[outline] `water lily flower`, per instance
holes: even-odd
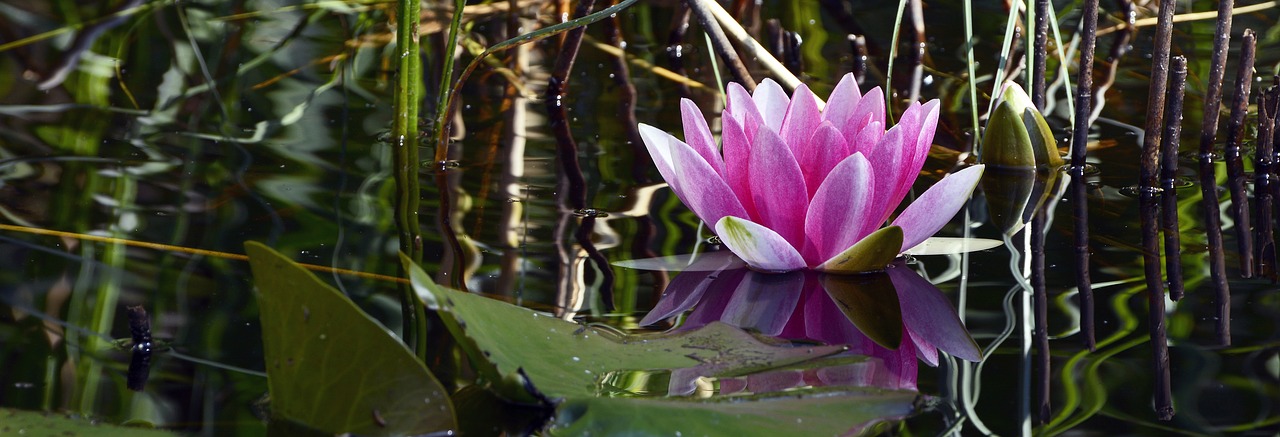
[[[981,177],[983,166],[974,166],[943,178],[899,214],[888,227],[883,227],[909,191],[921,169],[931,145],[938,119],[939,101],[911,104],[897,124],[887,130],[883,92],[876,87],[863,96],[851,74],[837,84],[824,108],[818,98],[802,84],[790,98],[776,82],[765,79],[752,95],[733,82],[727,87],[727,108],[722,117],[722,149],[717,147],[704,116],[691,100],[681,100],[684,142],[653,126],[639,125],[641,135],[659,171],[678,197],[716,232],[727,248],[757,271],[782,272],[811,268],[823,271],[851,273],[883,269],[895,256],[924,242],[946,224],[963,205]]]

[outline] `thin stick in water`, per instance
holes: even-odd
[[[1031,283],[1034,300],[1033,340],[1037,350],[1036,368],[1037,400],[1037,419],[1040,424],[1048,423],[1051,418],[1051,410],[1050,397],[1052,369],[1047,323],[1048,301],[1045,276],[1045,234],[1047,222],[1047,211],[1043,208],[1037,208],[1033,215],[1030,228],[1031,262]]]
[[[1149,320],[1153,358],[1155,411],[1159,420],[1171,420],[1174,413],[1172,402],[1168,351],[1166,337],[1164,307],[1165,297],[1158,252],[1159,246],[1157,218],[1158,204],[1157,200],[1158,186],[1159,145],[1162,135],[1165,96],[1168,74],[1174,0],[1161,0],[1159,22],[1155,34],[1145,130],[1140,170],[1140,215],[1142,230],[1142,251],[1149,303]]]
[[[1074,236],[1074,246],[1076,258],[1076,276],[1081,308],[1081,329],[1085,347],[1093,352],[1096,348],[1094,316],[1095,308],[1090,271],[1090,257],[1087,186],[1084,178],[1089,128],[1089,116],[1092,104],[1093,65],[1096,43],[1095,31],[1097,27],[1098,0],[1085,0],[1083,12],[1083,25],[1076,93],[1076,112],[1071,149],[1071,165]]]
[[[1213,152],[1218,126],[1222,96],[1221,92],[1229,46],[1233,4],[1233,0],[1219,0],[1218,5],[1218,16],[1212,57],[1205,96],[1199,148],[1199,169],[1203,217],[1206,234],[1211,279],[1215,287],[1216,328],[1217,344],[1225,346],[1230,344],[1230,289],[1226,278],[1224,252],[1220,220],[1217,183],[1213,161]]]
[[[1272,86],[1265,90],[1258,99],[1258,121],[1254,172],[1255,176],[1255,186],[1254,193],[1256,202],[1255,215],[1255,223],[1258,228],[1258,239],[1256,246],[1257,276],[1272,278],[1274,282],[1276,275],[1276,250],[1273,232],[1274,228],[1272,218],[1275,189],[1273,185],[1275,159],[1273,138],[1277,112],[1277,86]]]
[[[1241,43],[1240,58],[1236,65],[1238,70],[1231,112],[1227,127],[1227,137],[1224,151],[1231,199],[1231,208],[1232,217],[1235,222],[1235,232],[1240,260],[1241,277],[1248,278],[1253,277],[1253,235],[1251,229],[1248,199],[1242,154],[1245,120],[1247,116],[1256,46],[1256,35],[1252,29],[1246,29]]]
[[[1182,56],[1174,56],[1172,60],[1165,112],[1165,124],[1161,147],[1161,165],[1160,169],[1162,226],[1166,261],[1166,278],[1171,299],[1176,301],[1181,299],[1184,293],[1181,259],[1181,248],[1177,199],[1177,176],[1184,90],[1187,76],[1187,59]]]
[[[1046,89],[1047,51],[1048,19],[1048,8],[1049,0],[1035,0],[1033,53],[1033,64],[1031,74],[1032,79],[1031,88],[1031,98],[1034,105],[1043,112],[1045,108],[1046,98]]]

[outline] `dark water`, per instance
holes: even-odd
[[[222,5],[158,4],[101,33],[62,83],[38,89],[76,49],[73,37],[62,36],[0,51],[0,210],[9,224],[240,254],[246,240],[262,241],[301,262],[397,276],[389,138],[394,72],[385,11],[352,12],[337,8],[278,9],[273,1]],[[1090,138],[1099,143],[1088,159],[1099,171],[1089,178],[1098,350],[1082,348],[1069,201],[1058,201],[1046,239],[1046,276],[1052,356],[1052,420],[1035,432],[1077,431],[1102,434],[1273,434],[1280,423],[1280,350],[1276,286],[1267,279],[1239,279],[1231,229],[1226,231],[1232,301],[1232,346],[1217,346],[1197,185],[1179,189],[1187,299],[1167,305],[1176,418],[1160,423],[1152,410],[1153,385],[1136,200],[1122,191],[1136,183],[1152,28],[1143,28],[1124,57]],[[206,434],[262,433],[260,401],[267,383],[259,376],[158,354],[148,390],[137,394],[124,388],[125,352],[103,352],[99,331],[114,339],[128,336],[125,306],[146,305],[156,337],[171,341],[182,354],[257,372],[263,368],[257,310],[247,263],[201,254],[133,247],[6,230],[0,233],[0,283],[7,311],[0,318],[0,406],[77,411],[117,423],[133,419]],[[442,235],[437,164],[423,164],[422,222],[426,248],[423,267],[442,284],[456,284],[559,315],[636,329],[670,275],[613,268],[612,312],[601,303],[603,276],[575,235],[581,220],[567,196],[541,94],[556,51],[554,39],[532,45],[520,55],[520,81],[529,94],[503,108],[504,77],[481,71],[465,89],[444,186],[464,258],[456,259]],[[640,146],[628,135],[635,120],[678,132],[680,87],[633,62],[627,67],[635,103],[626,96],[616,58],[585,46],[570,77],[565,103],[586,187],[586,206],[609,214],[596,220],[591,246],[610,261],[704,249],[709,233],[666,187]],[[966,256],[921,256],[915,265],[949,295],[985,354],[980,365],[945,358],[939,368],[920,367],[919,390],[937,397],[937,405],[906,421],[899,433],[1019,434],[1035,393],[1024,381],[1028,298],[1019,285],[1021,255],[999,248]],[[895,10],[891,5],[853,4],[852,22],[816,1],[766,2],[758,13],[801,35],[805,81],[822,97],[854,62],[845,34],[864,31],[873,58],[863,89],[882,84]],[[972,137],[959,4],[927,4],[928,48],[921,97],[944,99],[937,145],[964,150]],[[1182,151],[1195,150],[1214,24],[1203,21],[1176,25],[1173,51],[1191,60]],[[106,13],[95,4],[16,2],[2,8],[1,44]],[[639,6],[619,17],[629,55],[670,69],[666,38],[673,9],[659,4]],[[1006,15],[1000,4],[975,4],[979,90],[989,94]],[[325,274],[386,326],[400,326],[395,285]],[[1276,10],[1237,16],[1232,49],[1247,26],[1261,33],[1255,91],[1267,84],[1277,65]],[[979,197],[941,234],[1001,239],[983,200]],[[701,35],[693,31],[680,48],[689,78],[710,86],[715,83]],[[475,21],[470,35],[489,44],[505,38],[505,13]],[[1050,118],[1060,141],[1069,138],[1063,94]],[[1074,34],[1078,3],[1061,3],[1063,37]],[[710,114],[719,97],[703,88],[688,95]],[[893,73],[901,105],[910,87],[911,69]],[[955,158],[940,152],[925,168],[943,172]],[[1105,59],[1116,33],[1099,38],[1099,60]],[[439,49],[430,45],[426,70],[433,71]],[[1183,160],[1184,173],[1193,178],[1194,160]],[[1214,5],[1200,1],[1190,10],[1211,11]],[[603,42],[602,24],[587,33]],[[634,121],[621,108],[636,105]],[[1225,99],[1236,67],[1230,64]],[[520,25],[536,25],[527,12]],[[1009,241],[1021,248],[1023,233]]]

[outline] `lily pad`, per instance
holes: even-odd
[[[881,271],[897,257],[903,243],[904,234],[901,227],[893,226],[888,226],[870,234],[847,249],[818,266],[817,270],[828,273],[845,274],[850,274]]]
[[[168,432],[160,430],[132,427],[107,425],[95,423],[87,419],[73,417],[66,414],[0,408],[0,434],[7,435],[88,435],[108,437],[118,436],[123,437],[139,436],[144,437],[174,436],[178,434]]]
[[[625,335],[609,329],[576,324],[538,312],[480,296],[438,286],[419,268],[410,261],[402,258],[416,290],[432,308],[438,310],[445,324],[477,363],[489,363],[479,365],[481,375],[494,382],[497,391],[515,401],[533,401],[535,391],[550,398],[586,398],[613,393],[601,383],[606,374],[628,370],[679,370],[683,380],[693,373],[705,377],[738,375],[807,361],[843,351],[844,346],[818,346],[790,347],[770,345],[740,329],[721,323],[713,323],[700,329],[672,334],[644,335]],[[532,389],[523,384],[527,380]]]
[[[562,404],[550,431],[552,435],[574,436],[621,435],[858,435],[880,421],[897,419],[912,413],[918,394],[911,391],[893,391],[870,389],[806,389],[775,394],[723,398],[719,400],[665,400],[626,398],[587,398],[570,400]]]
[[[456,430],[454,412],[446,391],[420,361],[389,331],[363,312],[345,296],[287,258],[260,243],[248,242],[246,246],[257,288],[272,415],[330,433],[350,433],[364,435],[404,435]]]

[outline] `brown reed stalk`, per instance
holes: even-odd
[[[1084,4],[1082,37],[1075,98],[1076,117],[1073,128],[1071,165],[1074,235],[1074,247],[1076,258],[1076,279],[1081,309],[1081,329],[1085,347],[1092,351],[1096,350],[1095,322],[1095,306],[1090,273],[1089,217],[1088,208],[1087,186],[1084,178],[1092,101],[1093,67],[1096,44],[1096,36],[1098,9],[1098,0],[1086,0]]]
[[[1033,328],[1033,340],[1037,349],[1036,371],[1037,397],[1037,422],[1048,423],[1051,418],[1051,378],[1052,366],[1047,324],[1048,299],[1045,276],[1045,253],[1044,249],[1047,220],[1047,212],[1039,207],[1033,214],[1030,230],[1031,234],[1031,283],[1033,291],[1035,316]],[[1035,5],[1033,42],[1031,46],[1032,65],[1031,70],[1032,83],[1030,84],[1032,104],[1039,110],[1044,110],[1046,101],[1045,88],[1046,88],[1048,16],[1047,8],[1048,0],[1036,0]]]
[[[586,27],[580,27],[567,32],[561,46],[545,92],[545,102],[550,118],[550,125],[557,141],[557,157],[566,178],[568,187],[568,200],[572,208],[576,210],[586,208],[586,193],[585,180],[578,158],[578,148],[570,129],[566,109],[563,101],[567,89],[569,76],[577,56]],[[594,4],[594,0],[584,0],[579,3],[575,13],[576,18],[589,14]]]
[[[1031,91],[1031,99],[1037,109],[1044,110],[1046,99],[1047,44],[1048,30],[1048,8],[1049,0],[1035,0],[1033,56],[1033,64]]]
[[[1275,172],[1274,137],[1274,130],[1277,117],[1276,96],[1277,86],[1272,86],[1262,92],[1258,100],[1258,121],[1254,173],[1255,177],[1254,190],[1256,205],[1255,212],[1258,240],[1256,246],[1256,271],[1259,276],[1271,278],[1274,282],[1276,271],[1276,251],[1272,216],[1274,204],[1274,192],[1273,181]]]
[[[710,39],[714,48],[725,63],[735,80],[744,86],[747,91],[753,92],[756,84],[750,73],[742,62],[725,34],[723,29],[716,20],[708,6],[705,2],[710,0],[684,0]]]
[[[1182,56],[1174,56],[1171,61],[1170,75],[1165,112],[1165,126],[1160,148],[1161,160],[1160,170],[1162,227],[1164,236],[1166,275],[1170,298],[1176,301],[1183,297],[1184,288],[1180,255],[1181,251],[1177,197],[1177,176],[1184,92],[1187,74],[1187,59]]]
[[[1230,290],[1225,271],[1225,262],[1215,170],[1213,162],[1213,152],[1221,110],[1222,84],[1225,74],[1225,66],[1228,56],[1233,5],[1233,0],[1219,0],[1218,5],[1215,39],[1205,95],[1199,147],[1199,169],[1202,198],[1202,212],[1207,239],[1209,263],[1211,278],[1215,288],[1216,330],[1217,343],[1224,346],[1230,344]]]
[[[1155,32],[1145,131],[1140,170],[1140,214],[1142,229],[1142,249],[1149,304],[1149,320],[1155,377],[1154,399],[1157,416],[1160,420],[1170,420],[1175,412],[1172,403],[1167,336],[1165,326],[1164,303],[1165,297],[1158,252],[1159,248],[1157,217],[1158,205],[1156,197],[1158,188],[1159,143],[1162,137],[1163,119],[1168,75],[1173,13],[1175,6],[1175,0],[1161,0],[1158,24]]]
[[[1231,112],[1227,127],[1227,137],[1224,153],[1228,176],[1228,184],[1231,196],[1231,211],[1235,224],[1235,232],[1240,260],[1241,277],[1249,278],[1253,277],[1253,236],[1251,228],[1247,190],[1245,186],[1246,176],[1244,172],[1242,151],[1245,122],[1247,116],[1256,46],[1256,35],[1252,29],[1246,29],[1241,43],[1240,58],[1236,65],[1238,70]]]

